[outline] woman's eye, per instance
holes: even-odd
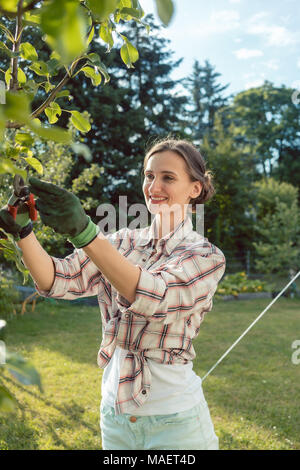
[[[174,178],[170,176],[165,176],[164,179],[169,181],[174,180]],[[153,179],[153,175],[149,174],[148,174],[144,176],[146,177],[144,178],[149,179]]]

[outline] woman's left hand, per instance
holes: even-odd
[[[72,193],[54,184],[46,182],[34,177],[29,177],[29,188],[32,193],[39,197],[36,201],[36,207],[40,214],[40,218],[44,224],[53,228],[55,232],[67,235],[71,237],[75,237],[81,233],[87,227],[90,219],[84,210],[78,197]]]

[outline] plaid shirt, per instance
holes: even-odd
[[[97,295],[102,318],[102,341],[98,355],[98,364],[102,369],[109,363],[117,345],[128,351],[121,370],[115,408],[117,414],[129,412],[143,404],[148,399],[151,383],[151,375],[147,362],[147,358],[162,364],[185,364],[196,357],[192,342],[199,332],[200,325],[206,312],[212,310],[212,298],[225,270],[225,259],[223,253],[206,239],[193,230],[191,219],[188,215],[174,230],[154,244],[155,228],[155,218],[150,227],[132,230],[125,228],[106,236],[119,252],[135,265],[139,266],[141,273],[137,288],[135,301],[131,304],[116,291],[82,249],[75,250],[72,254],[63,259],[52,257],[56,271],[54,284],[49,292],[41,291],[36,287],[40,295],[62,299],[69,299]]]

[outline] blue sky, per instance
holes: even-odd
[[[268,80],[277,86],[285,85],[295,89],[300,89],[300,0],[173,0],[176,8],[172,22],[163,32],[164,36],[171,40],[170,47],[174,52],[174,58],[184,57],[182,65],[173,73],[173,78],[181,78],[190,74],[192,70],[192,64],[196,58],[203,65],[206,58],[215,67],[215,71],[220,73],[219,82],[223,85],[230,83],[227,94],[234,93],[263,84],[264,80]],[[139,0],[146,14],[154,12],[155,5],[154,0]]]

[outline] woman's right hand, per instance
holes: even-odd
[[[23,203],[18,207],[18,211],[15,220],[9,212],[7,206],[4,206],[0,211],[0,228],[7,234],[12,234],[15,240],[19,240],[25,236],[22,236],[26,233],[29,234],[30,232],[31,223],[29,215],[29,209],[27,204]]]

